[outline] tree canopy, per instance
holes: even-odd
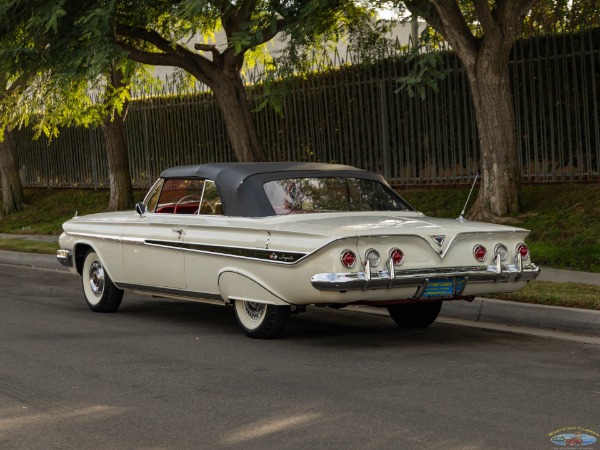
[[[184,0],[176,1],[154,0],[27,0],[13,1],[5,0],[0,9],[6,25],[14,34],[17,22],[25,24],[23,33],[37,43],[43,43],[45,49],[53,55],[52,62],[61,68],[53,73],[58,79],[67,80],[70,76],[83,77],[93,81],[114,61],[123,57],[145,65],[179,67],[212,89],[226,125],[232,147],[238,160],[263,160],[262,145],[256,133],[240,73],[247,54],[279,35],[286,40],[287,61],[298,61],[297,55],[307,48],[318,46],[357,26],[370,13],[364,4],[350,0],[238,0]],[[222,46],[209,39],[218,29],[224,32],[226,41]]]

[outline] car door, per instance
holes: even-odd
[[[239,231],[228,226],[229,218],[223,215],[222,202],[214,182],[210,180],[205,180],[200,207],[193,220],[189,222],[184,239],[187,251],[185,255],[185,263],[187,279],[187,290],[203,295],[208,298],[219,297],[218,275],[224,263],[223,254],[226,250],[232,236],[238,237]]]
[[[152,188],[145,200],[147,212],[126,224],[122,238],[125,273],[128,283],[140,288],[147,286],[186,290],[186,281],[184,251],[182,247],[188,223],[198,211],[203,187],[203,180],[191,179],[167,179]]]
[[[148,214],[135,221],[131,221],[125,227],[122,239],[122,244],[125,275],[128,283],[137,287],[149,286],[182,289],[186,289],[186,283],[183,250],[177,245],[183,241],[186,226],[176,219],[176,214]]]

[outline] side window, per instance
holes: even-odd
[[[199,213],[205,215],[223,215],[223,210],[222,203],[215,184],[214,181],[206,180],[204,184],[204,190],[203,194],[202,201]]]
[[[169,179],[164,182],[157,204],[155,212],[158,213],[184,214],[196,214],[199,210],[204,184],[204,180],[194,179]]]
[[[209,180],[193,179],[167,179],[155,184],[147,196],[147,210],[151,212],[173,214],[188,214],[223,215],[222,203],[214,182]]]

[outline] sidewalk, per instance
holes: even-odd
[[[473,302],[457,301],[443,303],[441,315],[467,320],[533,327],[570,332],[585,333],[600,335],[600,311],[513,302],[482,298],[476,298]],[[69,270],[58,263],[55,256],[7,251],[0,251],[0,264],[7,264],[67,272]],[[562,270],[543,268],[538,280],[545,281],[571,282],[600,285],[600,274]],[[52,242],[57,240],[58,236],[44,236],[10,235],[0,234],[0,238],[29,239],[45,240]]]
[[[583,284],[600,285],[600,273],[579,272],[575,271],[542,267],[541,273],[537,280],[542,281],[559,282],[563,283],[570,282]]]
[[[59,236],[55,235],[36,235],[18,234],[14,234],[0,233],[0,238],[3,239],[29,240],[33,241],[46,242],[58,242]]]

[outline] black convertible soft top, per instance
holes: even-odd
[[[389,187],[385,181],[380,175],[350,166],[333,164],[317,163],[271,162],[262,162],[258,163],[215,163],[187,166],[180,166],[167,169],[161,173],[160,177],[166,179],[191,179],[196,178],[214,180],[223,204],[224,214],[228,216],[263,217],[276,215],[264,191],[263,184],[269,181],[290,178],[323,177],[345,177],[376,180]]]

